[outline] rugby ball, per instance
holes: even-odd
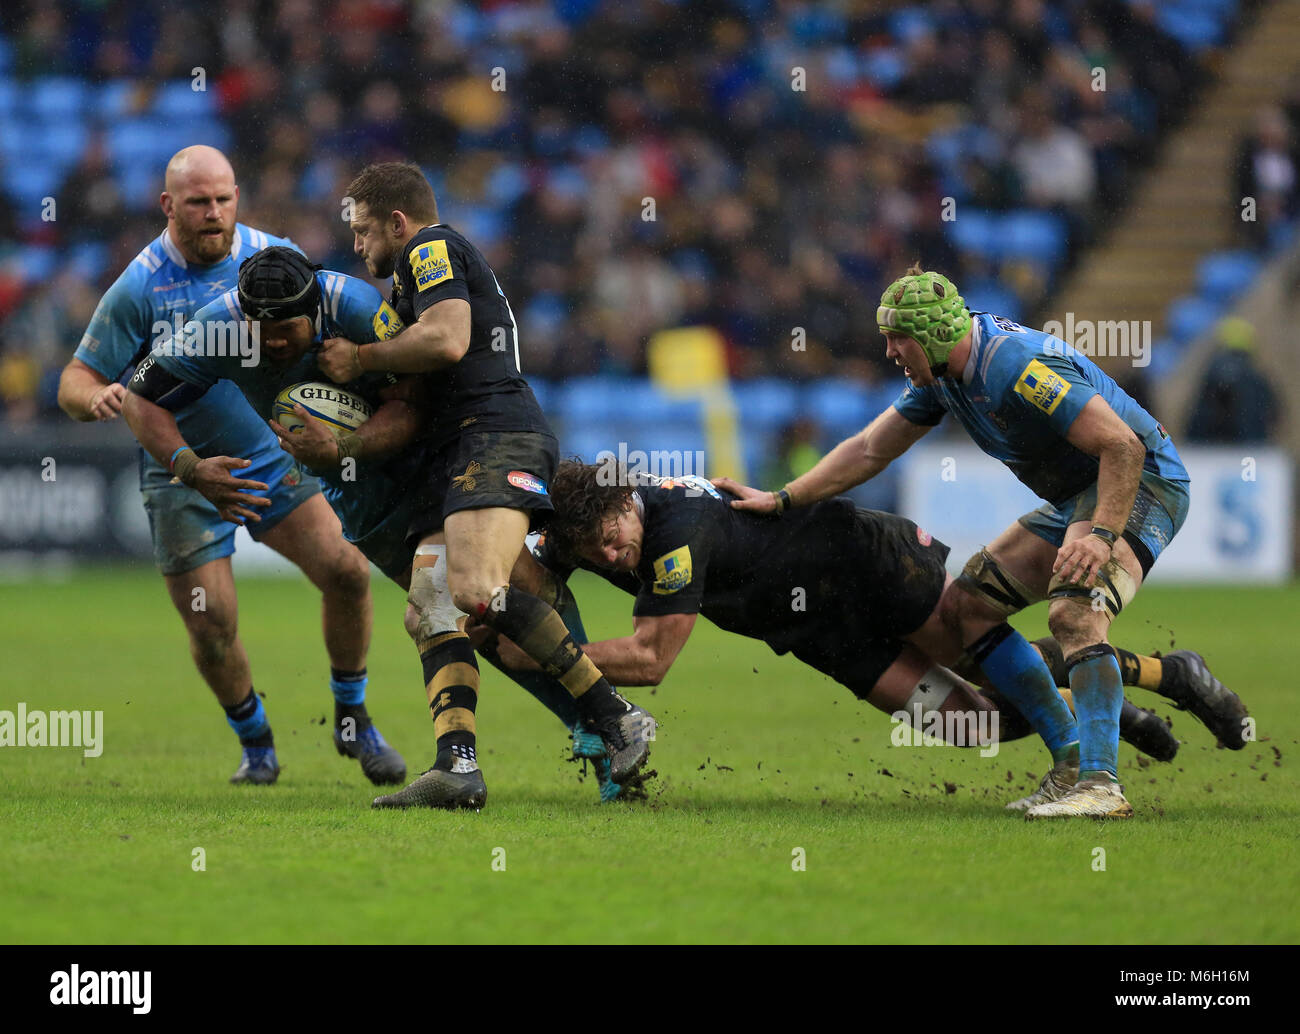
[[[272,418],[290,433],[299,433],[305,424],[294,411],[294,405],[300,405],[314,418],[321,421],[337,435],[357,428],[373,415],[373,407],[363,398],[336,385],[320,382],[304,382],[287,387],[278,394],[272,407]]]

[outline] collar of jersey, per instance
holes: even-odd
[[[982,348],[983,342],[982,327],[978,317],[972,317],[971,324],[972,341],[965,367],[961,380],[967,386],[972,385],[977,365],[977,357]]]

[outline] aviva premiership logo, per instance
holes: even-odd
[[[684,546],[659,558],[654,561],[654,574],[653,593],[662,595],[674,593],[690,584],[692,577],[692,561],[689,546]]]
[[[1046,414],[1051,415],[1071,388],[1070,384],[1040,361],[1032,360],[1022,373],[1015,386],[1015,392],[1025,398],[1034,406]]]
[[[445,241],[439,240],[420,245],[410,253],[409,260],[417,291],[433,287],[453,277]]]
[[[382,302],[380,308],[375,314],[372,321],[372,327],[377,340],[387,340],[393,337],[404,328],[403,322],[392,307],[386,302]]]

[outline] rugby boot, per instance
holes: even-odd
[[[593,765],[596,773],[600,798],[603,804],[616,799],[620,794],[622,787],[610,778],[611,765],[603,742],[597,734],[584,731],[579,723],[571,729],[573,742],[572,755],[574,759],[583,761],[584,776],[589,760]]]
[[[1078,817],[1109,818],[1129,818],[1133,816],[1133,808],[1123,795],[1123,788],[1120,784],[1107,780],[1079,782],[1060,799],[1039,804],[1027,810],[1025,814],[1027,820]]]
[[[484,806],[486,799],[486,786],[480,770],[476,768],[468,772],[455,772],[441,769],[431,768],[402,790],[392,794],[376,797],[371,804],[375,808],[394,808],[423,807],[449,809],[465,808],[479,810]]]
[[[1189,650],[1175,650],[1160,658],[1166,671],[1161,688],[1179,709],[1188,711],[1207,727],[1222,745],[1233,750],[1243,750],[1247,741],[1247,709],[1239,697],[1220,682],[1211,672],[1200,654]]]
[[[1179,747],[1179,743],[1166,723],[1156,713],[1139,708],[1126,699],[1123,703],[1119,720],[1120,738],[1134,747],[1140,752],[1158,761],[1167,762],[1173,759]]]
[[[615,694],[627,708],[622,714],[609,714],[586,722],[587,730],[597,734],[604,744],[610,763],[610,780],[623,785],[635,776],[649,757],[651,741],[656,737],[657,721],[650,713]]]
[[[229,781],[233,784],[269,785],[275,783],[280,772],[274,747],[244,746],[240,765]]]
[[[1037,806],[1062,799],[1074,788],[1079,772],[1077,760],[1068,760],[1056,763],[1043,778],[1038,788],[1028,796],[1005,804],[1007,810],[1026,811]]]
[[[368,723],[358,731],[354,739],[345,740],[340,726],[336,725],[333,733],[334,743],[340,756],[357,758],[364,774],[374,785],[399,784],[404,781],[406,774],[406,765],[401,755],[386,742],[373,723]]]

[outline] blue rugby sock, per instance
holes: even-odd
[[[356,672],[346,671],[331,667],[330,688],[337,703],[345,705],[358,705],[364,703],[368,680],[366,668]]]
[[[1106,779],[1117,781],[1119,718],[1123,702],[1123,687],[1119,666],[1113,649],[1104,643],[1078,652],[1066,660],[1070,670],[1070,682],[1079,729],[1080,749],[1080,779]]]
[[[250,687],[249,696],[236,705],[224,706],[228,722],[244,746],[272,746],[271,731],[265,710],[256,692]]]
[[[991,630],[968,648],[971,656],[981,667],[998,691],[1012,702],[1042,738],[1056,761],[1061,761],[1070,756],[1079,737],[1074,718],[1064,700],[1057,691],[1052,675],[1042,657],[1022,635],[1005,623]]]

